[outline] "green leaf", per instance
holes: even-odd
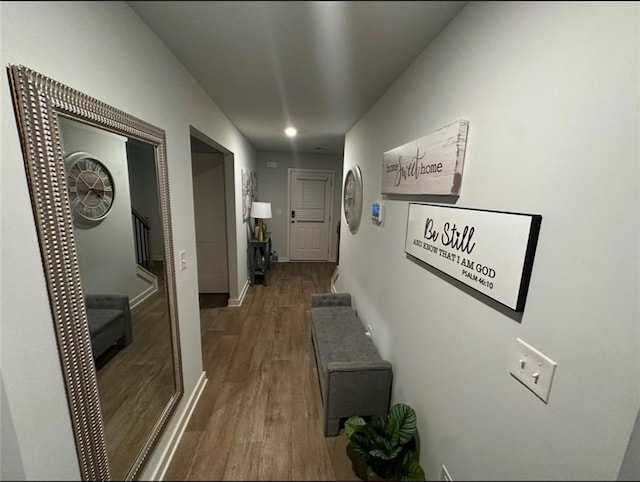
[[[391,417],[388,419],[387,430],[387,435],[389,443],[393,448],[399,445],[400,437],[400,427],[397,420]]]
[[[388,446],[386,438],[382,435],[378,434],[372,434],[370,441],[371,441],[371,449],[387,450]]]
[[[398,447],[389,451],[384,450],[376,449],[370,451],[370,454],[374,457],[389,461],[390,460],[394,460],[398,455],[401,449],[402,448]]]
[[[369,452],[376,447],[370,437],[363,433],[358,431],[352,433],[349,443],[356,453],[362,456],[365,460],[369,460],[370,458]]]
[[[395,419],[399,426],[399,442],[403,445],[409,442],[416,432],[417,418],[414,409],[407,405],[402,403],[398,403],[391,407],[389,414],[389,419]]]
[[[418,461],[418,457],[410,443],[415,439],[417,421],[415,411],[408,405],[400,403],[391,407],[387,417],[374,416],[365,420],[360,417],[350,417],[345,424],[345,432],[349,441],[350,448],[361,457],[366,464],[369,472],[382,479],[425,480],[424,471]]]
[[[412,460],[406,468],[406,473],[403,473],[401,480],[406,481],[426,481],[426,476],[424,471],[420,464],[416,461]]]
[[[378,416],[373,416],[371,420],[368,425],[373,433],[380,435],[384,435],[386,431],[386,422],[383,418]]]
[[[363,418],[357,416],[353,416],[348,419],[345,423],[345,434],[349,439],[352,433],[358,430],[362,427],[366,425],[366,423]]]
[[[408,451],[404,456],[401,463],[400,470],[401,480],[415,480],[422,481],[426,480],[426,476],[424,470],[419,463],[418,459],[418,455],[413,451]]]

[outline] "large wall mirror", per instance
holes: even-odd
[[[10,65],[8,71],[33,209],[82,477],[86,480],[131,480],[137,477],[184,392],[181,365],[165,137],[164,131],[128,114],[22,66]]]

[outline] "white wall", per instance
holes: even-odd
[[[363,172],[365,210],[380,194],[382,153],[462,118],[470,121],[462,191],[456,206],[541,214],[543,218],[525,312],[518,317],[411,261],[404,254],[408,201],[439,202],[437,197],[396,197],[384,201],[387,216],[381,229],[364,220],[356,236],[343,226],[337,289],[352,292],[360,318],[373,328],[373,340],[394,366],[393,402],[404,401],[416,407],[422,443],[421,458],[430,480],[439,480],[441,463],[446,465],[453,479],[556,480],[616,479],[640,403],[640,335],[638,318],[639,190],[639,3],[471,2],[346,135],[344,172],[357,163]],[[547,406],[509,375],[507,349],[519,336],[559,363]]]
[[[85,294],[126,294],[132,302],[149,287],[148,283],[137,277],[137,266],[135,256],[135,243],[131,215],[131,199],[126,147],[126,137],[113,134],[69,119],[61,118],[60,123],[61,136],[65,155],[80,152],[88,153],[104,164],[113,178],[114,190],[113,204],[107,217],[97,224],[76,224],[74,232],[83,289]]]
[[[334,154],[271,152],[257,151],[258,201],[271,202],[272,206],[272,219],[265,221],[271,234],[272,249],[277,251],[279,259],[285,261],[289,259],[288,244],[289,229],[288,168],[324,170],[333,171],[335,176],[333,210],[330,226],[330,259],[335,261],[337,250],[337,236],[336,232],[337,224],[340,218],[342,183],[342,172],[343,156]],[[267,162],[275,162],[276,168],[267,167]]]
[[[162,223],[159,206],[158,182],[154,147],[140,142],[130,141],[126,144],[131,200],[131,205],[142,215],[148,219],[150,228],[149,235],[149,248],[152,261],[164,261],[164,249]]]
[[[0,39],[2,64],[22,64],[166,130],[175,252],[187,250],[187,270],[177,272],[178,308],[184,370],[185,395],[142,477],[157,465],[158,459],[202,372],[201,344],[198,306],[190,145],[190,125],[234,153],[234,179],[240,179],[240,168],[254,169],[254,150],[163,44],[123,2],[0,2]],[[2,223],[1,270],[1,362],[6,401],[1,407],[3,422],[10,418],[15,435],[3,433],[7,424],[2,425],[2,441],[18,445],[1,448],[21,455],[19,459],[3,459],[2,474],[8,478],[46,479],[61,480],[79,478],[79,471],[51,316],[8,83],[6,74],[1,83],[2,120],[1,207]],[[246,233],[240,212],[236,212],[237,269],[238,279],[229,296],[236,297],[246,280]],[[240,207],[240,184],[235,182],[236,205]]]

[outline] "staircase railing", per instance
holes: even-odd
[[[135,242],[135,246],[136,260],[137,264],[148,270],[150,266],[150,262],[151,258],[149,237],[150,229],[150,225],[149,218],[142,215],[132,206],[131,208]]]

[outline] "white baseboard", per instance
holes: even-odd
[[[250,285],[250,281],[246,279],[246,281],[239,298],[237,299],[231,299],[231,297],[228,301],[228,306],[231,307],[237,307],[241,306],[245,296],[247,292]]]
[[[152,273],[142,267],[138,265],[136,272],[137,277],[149,283],[149,287],[139,294],[130,300],[130,309],[134,308],[156,293],[158,290],[158,281],[156,276]]]
[[[339,274],[339,266],[336,266],[331,276],[331,280],[330,285],[332,294],[337,292],[335,285],[336,280],[337,281]]]
[[[164,480],[164,477],[182,437],[185,429],[197,405],[201,395],[208,380],[205,371],[203,371],[195,387],[190,396],[182,416],[171,435],[170,439],[161,456],[158,465],[152,474],[149,480]]]
[[[336,258],[334,257],[330,257],[326,260],[311,260],[299,261],[302,262],[336,262]],[[290,258],[283,257],[278,258],[278,263],[283,262],[294,262],[289,259]]]

